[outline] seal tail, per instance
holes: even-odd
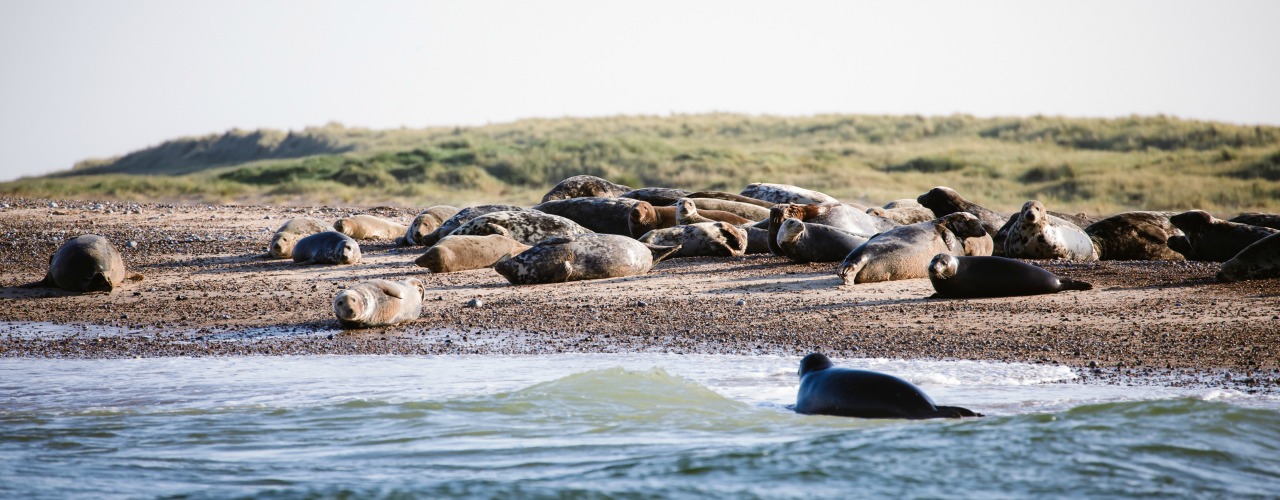
[[[856,278],[861,269],[865,265],[865,261],[862,257],[862,253],[857,251],[862,248],[859,247],[843,260],[841,264],[836,268],[836,273],[843,281],[847,285],[856,283]]]
[[[1068,278],[1060,278],[1061,288],[1063,290],[1078,290],[1082,291],[1086,290],[1090,290],[1094,287],[1091,283],[1075,280]]]
[[[682,245],[664,246],[649,244],[645,244],[651,252],[652,256],[653,266],[664,260],[671,257],[681,250]]]
[[[51,275],[47,273],[44,278],[38,281],[24,284],[18,285],[18,288],[37,288],[54,287],[56,286]]]

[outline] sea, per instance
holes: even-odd
[[[1226,390],[1082,383],[1068,367],[1041,364],[879,359],[834,359],[837,366],[888,372],[917,384],[939,404],[966,407],[987,415],[982,418],[906,421],[802,415],[794,412],[799,356],[632,354],[239,357],[110,359],[0,359],[0,498],[831,498],[1105,498],[1109,497],[1272,498],[1280,497],[1280,398]]]

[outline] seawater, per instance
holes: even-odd
[[[335,356],[78,360],[0,359],[0,498],[331,498],[545,497],[596,498],[863,498],[966,497],[989,498],[1132,496],[1273,497],[1280,493],[1280,398],[1217,390],[1075,384],[1071,370],[1058,366],[960,361],[836,360],[837,365],[889,372],[918,384],[940,404],[964,406],[988,415],[979,419],[915,421],[859,419],[798,415],[788,409],[796,395],[798,357],[635,354],[576,356]]]

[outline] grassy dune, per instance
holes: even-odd
[[[710,114],[692,115],[541,119],[469,128],[371,130],[329,125],[296,132],[252,131],[179,139],[113,159],[85,161],[70,171],[0,184],[0,193],[35,197],[197,201],[215,203],[394,205],[421,207],[437,204],[467,205],[482,202],[535,203],[549,187],[569,175],[592,174],[635,187],[653,186],[736,191],[751,182],[789,183],[816,189],[846,200],[877,205],[899,198],[913,198],[937,184],[951,186],[975,201],[1000,211],[1013,211],[1028,199],[1040,199],[1056,210],[1105,214],[1137,209],[1166,210],[1201,208],[1224,215],[1249,210],[1280,212],[1280,127],[1243,126],[1156,116],[1104,120],[1049,117],[1003,118],[836,115],[785,117]]]

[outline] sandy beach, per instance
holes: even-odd
[[[817,350],[838,357],[960,359],[1059,364],[1075,368],[1083,382],[1150,383],[1232,388],[1249,392],[1280,393],[1280,280],[1216,284],[1217,262],[1036,262],[1056,274],[1093,283],[1094,290],[1033,297],[957,300],[929,299],[934,290],[926,279],[843,286],[830,264],[797,264],[773,255],[664,261],[647,275],[618,279],[516,287],[490,269],[435,275],[412,263],[424,248],[398,246],[392,241],[362,242],[364,261],[352,266],[311,266],[260,257],[274,230],[291,217],[310,216],[330,221],[359,212],[409,222],[416,209],[394,208],[174,205],[0,198],[0,356],[44,358],[349,354],[506,354],[647,352],[803,355]],[[110,294],[76,294],[53,289],[17,287],[43,278],[50,254],[65,240],[86,233],[104,234],[120,249],[130,270],[146,276]],[[428,287],[427,304],[419,321],[394,327],[341,331],[330,307],[333,296],[344,287],[369,278],[421,278]]]

